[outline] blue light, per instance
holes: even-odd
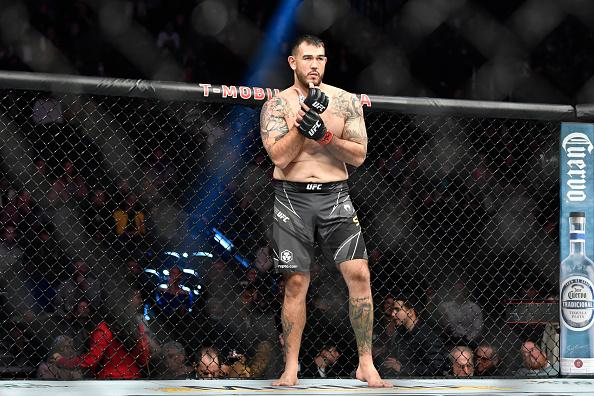
[[[149,321],[151,319],[149,313],[149,305],[147,304],[145,304],[143,308],[143,312],[145,320]]]
[[[252,85],[260,85],[266,83],[258,74],[262,72],[266,73],[267,70],[261,70],[267,67],[276,67],[274,61],[281,52],[281,48],[283,39],[290,38],[294,30],[294,26],[295,14],[299,4],[303,0],[285,0],[277,10],[271,19],[264,36],[264,41],[261,45],[253,61],[249,71],[247,84]]]
[[[231,251],[234,247],[234,246],[231,241],[215,228],[213,226],[214,235],[214,239],[224,248],[228,251]]]
[[[193,194],[189,198],[192,209],[188,218],[189,236],[186,242],[189,246],[197,241],[201,244],[205,242],[205,238],[210,236],[211,225],[218,223],[219,219],[225,215],[225,207],[227,187],[236,174],[228,170],[231,168],[240,169],[244,167],[252,149],[245,144],[252,139],[246,139],[247,135],[253,131],[253,125],[244,121],[253,118],[258,109],[241,106],[234,106],[231,115],[228,119],[232,120],[227,127],[235,133],[230,134],[230,139],[221,142],[212,153],[211,161],[206,173],[208,175],[205,184],[203,179],[197,181],[197,187],[187,190]],[[249,86],[260,86],[268,84],[266,76],[271,69],[277,67],[277,61],[282,54],[282,45],[283,41],[292,39],[295,31],[295,15],[301,0],[285,0],[280,2],[265,30],[262,42],[250,64],[242,85]],[[221,239],[217,239],[228,251],[231,246]],[[234,154],[238,154],[236,161]]]
[[[249,261],[248,261],[240,255],[239,254],[235,254],[234,257],[243,267],[248,268],[250,265]]]
[[[211,258],[214,256],[210,253],[206,252],[194,252],[193,251],[192,256],[197,257],[207,257]]]
[[[166,255],[168,255],[178,258],[180,258],[180,254],[176,252],[171,251],[167,251],[163,253]]]

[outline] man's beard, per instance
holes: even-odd
[[[299,82],[305,86],[307,87],[309,86],[309,82],[307,79],[307,75],[301,73],[296,71],[296,75]],[[316,86],[318,86],[322,83],[324,75],[323,73],[319,73],[318,81],[317,84],[313,84]]]

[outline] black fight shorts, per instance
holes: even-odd
[[[273,235],[274,249],[273,262],[277,272],[309,272],[311,263],[314,259],[314,242],[318,243],[325,259],[337,265],[345,261],[356,259],[367,259],[367,252],[356,212],[350,198],[346,181],[318,184],[274,180],[275,198],[274,208]]]

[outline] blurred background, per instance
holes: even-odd
[[[326,40],[329,59],[325,82],[356,92],[372,94],[567,104],[591,102],[594,94],[594,59],[590,56],[594,49],[594,36],[590,27],[594,19],[594,3],[584,0],[287,0],[282,1],[212,0],[129,0],[85,1],[33,0],[25,1],[3,0],[0,4],[0,69],[117,77],[225,84],[256,84],[281,88],[292,82],[286,62],[288,43],[298,32],[316,34]]]

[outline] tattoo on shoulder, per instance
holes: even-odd
[[[364,119],[362,106],[360,100],[356,95],[345,92],[342,95],[343,100],[339,103],[342,105],[342,116],[344,117],[345,123],[343,134],[343,138],[364,145],[365,149],[367,148],[367,134]]]
[[[332,109],[333,115],[343,118],[345,121],[359,117],[363,117],[363,112],[360,100],[358,99],[356,95],[349,93],[345,91],[340,91],[337,96],[333,97],[331,101],[332,105]]]
[[[273,137],[277,141],[281,139],[284,135],[288,133],[289,129],[286,122],[286,117],[291,117],[293,113],[286,99],[280,96],[276,96],[265,103],[261,111],[260,118],[260,129],[262,138],[265,142],[269,137]]]

